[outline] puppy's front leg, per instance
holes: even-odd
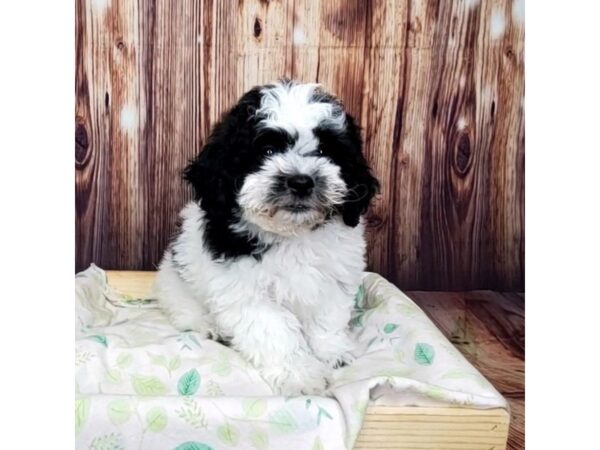
[[[307,333],[310,346],[313,350],[315,355],[328,366],[332,368],[336,368],[343,364],[351,364],[357,356],[357,345],[345,329],[335,330],[331,330],[323,329],[317,326],[313,326],[308,329]]]
[[[314,353],[319,359],[330,367],[334,368],[342,364],[348,364],[352,363],[356,356],[357,350],[357,344],[349,335],[348,323],[350,319],[350,308],[346,305],[341,305],[338,307],[332,307],[327,311],[316,310],[308,317],[304,324],[305,332],[310,346]]]
[[[182,279],[175,268],[172,260],[173,256],[171,251],[167,251],[159,269],[153,289],[152,296],[158,300],[161,307],[168,317],[172,325],[180,331],[185,331],[189,330],[197,332],[207,338],[211,338],[214,334],[214,327],[204,303],[193,292],[191,287],[186,283]]]
[[[322,393],[326,388],[327,367],[313,355],[302,333],[300,323],[290,311],[274,303],[266,301],[252,301],[242,303],[238,302],[220,310],[215,316],[219,333],[225,335],[231,339],[232,346],[237,350],[260,371],[263,377],[276,392],[287,396]]]

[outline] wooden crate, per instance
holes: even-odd
[[[364,423],[356,443],[355,449],[372,450],[386,449],[409,450],[506,450],[510,417],[508,412],[501,408],[485,410],[470,408],[444,407],[404,407],[371,405],[367,409]],[[148,297],[156,272],[145,271],[107,271],[108,284],[120,293],[135,297],[143,298]]]

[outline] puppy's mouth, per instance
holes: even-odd
[[[282,209],[289,212],[296,213],[301,213],[309,211],[313,209],[313,208],[308,205],[304,204],[293,204],[289,205],[286,205],[281,208]]]

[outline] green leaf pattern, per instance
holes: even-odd
[[[242,406],[246,417],[251,419],[259,417],[265,413],[267,406],[267,401],[263,398],[250,398],[242,400]]]
[[[105,347],[108,347],[108,342],[106,336],[102,335],[92,335],[87,338],[102,345]]]
[[[261,376],[231,349],[201,339],[196,332],[179,333],[171,330],[162,341],[152,341],[153,327],[142,327],[144,342],[139,344],[118,327],[121,322],[129,329],[135,329],[134,316],[125,319],[112,321],[110,331],[97,326],[82,326],[86,333],[78,341],[75,353],[78,392],[75,405],[75,428],[78,448],[93,450],[122,450],[126,448],[164,448],[168,450],[211,450],[245,448],[260,450],[287,448],[283,443],[302,442],[302,448],[317,450],[342,447],[330,434],[331,429],[341,429],[337,421],[344,419],[350,447],[363,419],[368,403],[368,395],[357,394],[342,405],[343,417],[330,401],[316,396],[283,399],[269,396],[268,385],[253,391]],[[365,356],[359,355],[356,363],[336,370],[333,384],[366,383],[376,376],[391,386],[404,386],[412,380],[420,381],[417,390],[424,397],[453,405],[477,404],[481,397],[493,398],[492,387],[479,373],[463,362],[464,358],[449,342],[440,339],[439,331],[433,329],[422,311],[408,299],[380,281],[373,283],[373,275],[367,275],[364,283],[359,286],[354,299],[355,307],[350,324],[352,336],[359,340]],[[131,308],[137,314],[155,314],[151,308],[140,312],[141,304]],[[96,415],[103,415],[104,420],[95,423]],[[463,334],[469,331],[462,326]]]
[[[161,432],[167,425],[167,414],[164,408],[160,406],[157,406],[152,408],[147,412],[146,417],[146,425],[147,429],[155,433]]]
[[[124,450],[124,447],[121,435],[116,433],[110,433],[104,435],[98,436],[93,439],[89,447],[89,450]]]
[[[148,356],[152,364],[162,367],[167,370],[170,377],[172,372],[178,369],[181,365],[181,359],[179,355],[175,355],[171,359],[164,355],[158,354],[149,353],[148,351]]]
[[[231,374],[232,370],[232,367],[229,359],[221,357],[211,366],[211,371],[216,374],[222,377],[225,377]]]
[[[106,377],[105,377],[108,382],[113,384],[117,384],[121,383],[122,379],[122,375],[121,373],[118,369],[114,368],[112,369],[107,369],[106,373]]]
[[[355,303],[355,309],[360,309],[364,308],[365,304],[365,290],[364,285],[360,284],[358,288],[354,301]]]
[[[197,401],[192,397],[185,397],[183,402],[183,406],[175,411],[178,417],[194,428],[197,429],[202,428],[206,428],[208,424],[205,414],[202,409],[199,405]]]
[[[425,343],[417,343],[415,347],[414,354],[414,358],[418,365],[432,365],[435,355],[435,351],[433,347],[429,344]]]
[[[186,442],[179,445],[172,450],[214,450],[212,446],[211,448],[210,446],[203,443],[197,442]]]
[[[207,387],[206,389],[208,396],[213,397],[223,396],[225,395],[220,385],[213,380],[211,380],[207,383]]]
[[[131,353],[122,353],[117,357],[116,364],[120,369],[125,369],[129,367],[131,365],[133,358]]]
[[[269,448],[269,443],[268,434],[263,430],[259,428],[254,428],[251,432],[249,438],[250,445],[254,448],[258,450],[265,450]]]
[[[90,407],[90,399],[86,397],[80,397],[75,399],[75,426],[76,434],[79,433],[82,428],[88,419]]]
[[[131,376],[131,383],[135,391],[138,395],[145,396],[157,396],[164,395],[168,392],[168,388],[166,386],[158,377],[154,376],[136,375]]]
[[[328,418],[328,419],[332,420],[333,418],[324,408],[320,407],[318,408],[317,423],[318,424],[322,423],[321,422],[321,418],[324,417]]]
[[[131,404],[129,400],[125,399],[119,399],[111,401],[108,405],[107,410],[107,414],[111,422],[115,425],[121,425],[127,422],[130,418],[133,413],[133,409]]]
[[[312,450],[325,450],[321,440],[319,436],[318,435],[315,439],[314,444],[313,442]]]
[[[87,351],[79,350],[77,350],[75,356],[75,363],[76,367],[79,367],[84,366],[96,356],[92,353]]]
[[[293,416],[286,408],[283,407],[269,415],[271,429],[280,434],[290,433],[294,431],[298,428],[296,421]]]
[[[233,425],[229,424],[221,425],[217,430],[217,435],[221,442],[229,446],[234,446],[238,444],[239,438],[239,434],[237,430]]]
[[[200,376],[197,370],[195,368],[189,370],[181,376],[178,382],[177,388],[180,395],[188,396],[193,395],[198,391],[200,384]]]
[[[384,330],[383,328],[384,333],[389,334],[393,332],[398,328],[398,324],[392,323],[388,323],[384,326]]]

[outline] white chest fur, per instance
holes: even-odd
[[[358,286],[364,267],[364,243],[362,226],[354,228],[347,227],[340,220],[323,225],[317,229],[301,236],[285,239],[266,252],[261,263],[254,267],[261,273],[260,277],[270,281],[271,287],[276,289],[275,299],[285,303],[292,309],[314,305],[324,306],[328,303],[340,303],[352,298]]]
[[[334,220],[304,234],[275,240],[258,260],[252,256],[215,262],[206,248],[203,237],[204,213],[195,203],[189,203],[180,214],[183,220],[182,232],[165,255],[160,267],[155,288],[156,298],[179,330],[188,329],[224,337],[252,363],[261,368],[262,375],[280,392],[322,392],[328,370],[340,361],[351,361],[354,343],[347,334],[354,296],[363,276],[365,246],[362,223],[352,229],[340,220]]]
[[[174,259],[180,275],[192,287],[197,300],[222,307],[226,304],[245,300],[237,297],[241,295],[247,296],[245,301],[272,301],[298,312],[305,308],[317,305],[325,308],[329,304],[338,308],[344,303],[350,303],[361,280],[365,264],[365,246],[362,223],[352,229],[338,220],[327,223],[316,229],[299,236],[288,237],[273,244],[262,256],[260,260],[247,256],[233,261],[218,262],[213,261],[204,246],[202,235],[203,211],[194,203],[189,203],[182,212],[183,225],[182,233],[173,246],[175,253]]]

